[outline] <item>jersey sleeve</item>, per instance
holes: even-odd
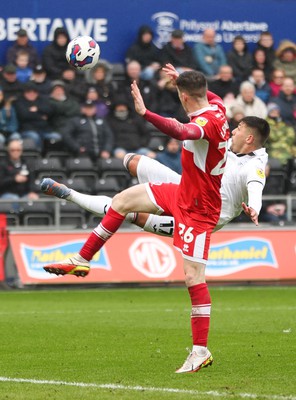
[[[247,176],[247,185],[252,182],[256,182],[261,183],[264,188],[264,186],[266,181],[265,170],[265,166],[264,166],[262,161],[258,160],[254,160],[254,161],[250,167]]]
[[[165,134],[176,139],[181,141],[186,140],[196,140],[200,139],[203,135],[203,128],[197,124],[191,123],[183,124],[176,120],[177,119],[163,117],[157,114],[147,110],[144,116],[145,119],[151,123],[158,129]]]

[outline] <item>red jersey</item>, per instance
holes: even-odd
[[[162,131],[170,136],[184,141],[182,152],[182,176],[178,191],[177,202],[178,206],[190,213],[191,217],[196,218],[191,214],[196,214],[198,220],[200,215],[213,215],[213,218],[218,220],[221,208],[221,202],[220,191],[222,175],[225,167],[227,148],[227,141],[229,137],[229,129],[225,114],[225,109],[220,98],[212,93],[208,91],[208,98],[210,105],[189,115],[191,121],[187,124],[183,124],[173,119],[161,117],[156,114],[147,111],[144,117]]]

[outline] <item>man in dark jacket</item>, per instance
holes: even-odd
[[[44,48],[42,56],[42,63],[46,69],[47,75],[50,80],[61,79],[62,72],[69,67],[65,56],[68,43],[70,39],[67,30],[62,27],[58,27],[54,32],[54,38],[51,44],[50,44]]]
[[[96,116],[96,105],[91,101],[87,100],[81,107],[81,114],[69,120],[67,124],[61,129],[63,140],[66,147],[74,156],[79,156],[86,155],[92,158],[95,162],[99,156],[106,159],[110,157],[113,149],[113,133],[104,119],[98,118]]]
[[[24,85],[24,93],[15,103],[16,111],[19,123],[19,131],[21,134],[22,138],[30,138],[34,140],[37,149],[41,151],[43,150],[44,140],[55,141],[61,141],[61,135],[53,131],[49,123],[49,119],[53,111],[53,109],[49,102],[48,98],[40,96],[36,86],[33,82],[29,82]]]
[[[29,62],[28,67],[33,68],[38,64],[39,58],[37,50],[30,42],[29,39],[27,32],[25,29],[19,29],[19,31],[15,34],[17,35],[16,40],[12,45],[8,48],[6,56],[7,62],[9,64],[15,64],[17,53],[21,50],[25,50],[29,55]]]

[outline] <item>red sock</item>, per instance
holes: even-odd
[[[207,346],[208,337],[210,321],[211,304],[211,300],[207,284],[203,283],[188,288],[189,293],[191,300],[192,307],[191,318],[191,325],[192,333],[193,345]]]
[[[108,211],[105,216],[101,222],[93,231],[83,246],[79,253],[86,260],[90,261],[93,257],[103,246],[107,240],[111,238],[111,236],[115,233],[122,223],[126,217],[118,213],[110,207]]]

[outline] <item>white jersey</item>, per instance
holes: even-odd
[[[248,186],[254,182],[259,183],[254,187],[257,192],[256,196],[259,201],[260,206],[254,207],[259,214],[261,206],[262,191],[265,184],[265,168],[268,160],[268,156],[264,147],[246,155],[237,156],[229,150],[224,173],[222,179],[222,183],[220,191],[222,202],[222,206],[219,220],[215,229],[215,231],[219,230],[226,224],[239,215],[242,211],[242,202],[246,202],[252,207],[248,194]],[[137,175],[140,183],[150,182],[154,183],[159,182],[174,183],[179,184],[181,176],[167,167],[161,164],[157,161],[144,156],[142,156],[137,167]],[[232,144],[230,139],[228,147]]]

